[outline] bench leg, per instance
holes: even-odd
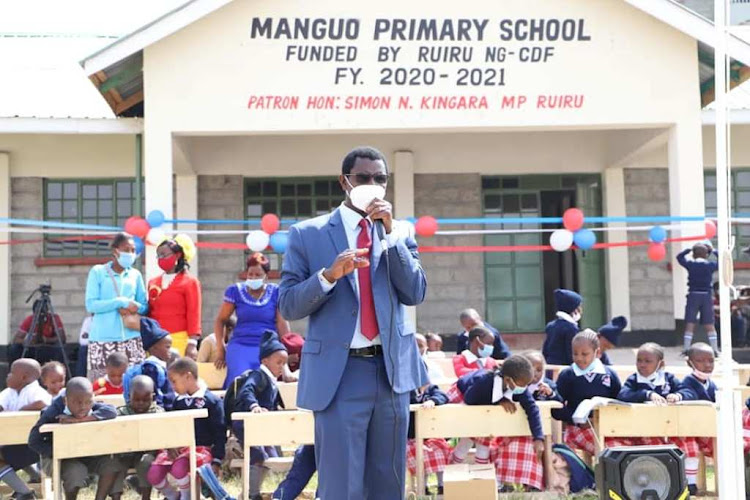
[[[53,459],[53,498],[61,500],[65,497],[64,496],[62,491],[61,480],[61,460],[57,459]]]
[[[197,480],[196,467],[197,463],[196,456],[196,447],[194,439],[190,447],[189,463],[190,469],[190,496],[191,500],[197,500],[199,496],[197,485]]]
[[[707,483],[706,472],[707,474],[705,456],[701,453],[699,457],[699,464],[698,468],[696,485],[699,491],[706,491],[707,487]]]
[[[417,489],[416,493],[418,497],[424,494],[426,484],[425,481],[424,460],[423,445],[423,441],[420,436],[416,436],[415,443],[416,477],[417,485]]]
[[[552,469],[552,440],[550,435],[546,435],[544,440],[545,448],[543,460],[544,476],[544,482],[545,488],[549,489]]]
[[[246,443],[244,447],[243,453],[242,470],[242,482],[243,494],[244,498],[249,500],[250,492],[250,446]]]

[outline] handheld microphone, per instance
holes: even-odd
[[[383,252],[386,254],[388,253],[388,246],[387,242],[385,229],[384,224],[382,220],[378,219],[375,223],[376,234],[381,246]]]

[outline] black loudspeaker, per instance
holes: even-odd
[[[616,447],[605,449],[600,455],[596,470],[596,481],[600,499],[605,500],[683,500],[689,498],[684,462],[684,453],[676,446],[635,446],[633,447]]]

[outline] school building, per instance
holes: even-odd
[[[578,206],[589,216],[694,216],[715,211],[713,101],[713,26],[710,20],[670,0],[557,0],[437,2],[384,0],[376,5],[330,0],[194,0],[85,58],[64,77],[39,73],[46,85],[24,79],[3,95],[0,123],[0,217],[120,226],[129,215],[160,209],[171,219],[253,220],[268,212],[297,220],[330,211],[344,199],[337,182],[342,157],[355,145],[369,144],[386,153],[392,175],[388,191],[398,217],[430,215],[439,218],[560,216],[567,207]],[[458,311],[469,306],[477,308],[517,346],[540,346],[544,326],[555,314],[551,291],[561,286],[581,291],[585,299],[584,325],[596,327],[615,314],[629,317],[631,332],[623,341],[637,343],[648,337],[668,344],[679,337],[687,275],[671,265],[680,245],[675,243],[663,263],[650,262],[644,247],[592,251],[422,254],[429,284],[427,301],[414,312],[418,331],[458,332]],[[23,301],[42,282],[52,283],[54,304],[74,342],[84,314],[84,287],[89,268],[108,259],[107,242],[59,242],[46,235],[12,232],[7,240],[35,240],[31,244],[0,245],[0,309],[8,313],[0,326],[0,345],[6,344],[31,307]],[[728,43],[733,62],[733,197],[736,212],[750,212],[750,102],[741,84],[750,76],[750,44],[739,34]],[[210,333],[225,288],[239,278],[247,254],[237,250],[202,249],[193,268],[203,284],[203,332]],[[419,240],[422,245],[546,245],[550,233],[531,233],[441,236]],[[615,230],[597,233],[601,241],[646,240],[648,229],[633,233],[612,224]],[[75,80],[69,95],[78,93],[92,105],[80,110],[54,86]],[[750,258],[737,252],[735,284],[750,279]],[[243,242],[244,234],[199,234],[198,241]],[[182,230],[243,230],[244,226],[179,224]],[[702,224],[683,224],[672,236],[701,234]],[[736,226],[737,248],[748,243],[750,226]],[[152,277],[156,267],[151,249],[144,270]],[[445,226],[440,229],[482,229],[476,226]],[[280,256],[272,257],[274,271],[280,269]]]

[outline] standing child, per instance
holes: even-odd
[[[612,364],[608,357],[607,352],[608,351],[615,348],[619,343],[619,338],[623,330],[627,327],[628,321],[624,316],[617,316],[608,323],[600,327],[598,331],[600,344],[601,354],[600,358],[603,364],[608,365]]]
[[[549,378],[545,376],[546,360],[541,352],[532,350],[521,354],[529,360],[533,368],[534,377],[528,388],[529,392],[536,401],[549,401],[553,400],[563,402],[558,392],[556,383]]]
[[[688,271],[688,291],[685,314],[684,350],[688,350],[692,342],[694,329],[700,313],[700,320],[707,333],[710,345],[714,350],[718,351],[717,335],[714,325],[712,290],[713,275],[718,269],[718,262],[708,260],[711,253],[716,254],[711,248],[703,243],[697,243],[693,247],[684,250],[676,256],[678,263]],[[685,257],[692,251],[693,258],[689,260]]]
[[[93,385],[95,395],[112,395],[123,394],[123,377],[128,367],[128,359],[125,353],[117,351],[111,354],[107,357],[105,367],[106,375],[96,380]]]
[[[523,355],[513,355],[506,359],[501,367],[493,371],[482,370],[462,377],[455,386],[462,395],[457,399],[454,387],[448,392],[452,402],[460,402],[461,398],[468,405],[490,405],[499,404],[507,413],[514,413],[517,409],[515,402],[519,403],[526,413],[532,437],[502,438],[477,438],[473,439],[462,438],[454,450],[452,459],[454,463],[463,461],[471,446],[473,440],[476,445],[476,463],[495,463],[498,482],[507,485],[520,484],[539,490],[543,489],[543,471],[541,458],[544,450],[544,435],[538,407],[527,389],[534,376],[531,362]]]
[[[705,343],[699,342],[692,345],[687,351],[687,364],[692,368],[692,372],[683,379],[681,387],[678,392],[684,401],[705,401],[716,402],[716,395],[717,387],[710,378],[715,364],[714,349]],[[713,439],[705,437],[689,437],[687,438],[672,438],[672,442],[683,450],[686,454],[685,467],[690,494],[695,496],[697,489],[697,475],[700,453],[713,458]]]
[[[41,369],[41,382],[43,386],[47,391],[49,395],[53,398],[57,397],[64,388],[66,379],[66,370],[65,365],[57,361],[51,361],[44,364]]]
[[[468,341],[468,349],[453,357],[453,363],[456,376],[459,377],[481,369],[493,370],[498,366],[497,362],[491,356],[494,350],[494,345],[495,337],[492,332],[483,327],[476,327],[469,332]]]
[[[39,420],[32,429],[29,436],[29,447],[44,458],[51,461],[53,452],[53,433],[40,433],[42,425],[55,423],[72,424],[114,419],[116,415],[116,409],[111,405],[95,402],[91,381],[82,377],[74,377],[67,384],[63,397],[58,397],[43,411]],[[110,456],[94,456],[63,460],[61,470],[62,484],[66,500],[75,500],[80,489],[86,487],[89,474],[99,475],[99,486],[96,492],[95,500],[105,500],[108,494],[115,500],[120,498],[122,490],[102,488],[103,484],[112,484],[122,468],[118,461]]]
[[[123,382],[123,393],[126,403],[129,403],[129,385],[132,378],[138,375],[146,375],[153,380],[155,389],[154,400],[160,406],[169,411],[175,398],[175,394],[167,374],[167,369],[172,353],[171,349],[172,343],[172,338],[169,332],[159,326],[158,322],[149,318],[142,318],[141,323],[141,337],[144,349],[150,354],[143,362],[133,365],[126,371]]]
[[[578,323],[581,319],[583,308],[582,304],[583,300],[581,296],[573,291],[557,288],[554,292],[554,299],[557,310],[555,319],[546,325],[546,337],[542,351],[547,362],[554,365],[569,365],[573,363],[572,344],[572,339],[579,331]]]
[[[209,463],[217,476],[221,475],[221,464],[225,456],[226,432],[222,400],[208,389],[199,386],[197,362],[184,356],[170,366],[168,376],[177,396],[171,411],[207,408],[208,418],[195,420],[195,436],[198,468]],[[150,467],[147,476],[148,482],[170,500],[186,500],[190,498],[189,447],[176,450],[161,450]],[[179,494],[170,486],[167,480],[168,473],[174,478],[179,490]]]
[[[287,351],[275,332],[268,330],[262,336],[260,348],[260,369],[252,371],[237,395],[233,411],[261,413],[269,411],[274,411],[283,406],[276,383],[278,377],[282,375],[288,359]],[[260,488],[268,470],[264,465],[265,460],[270,456],[276,456],[275,450],[270,447],[250,447],[250,457],[243,458],[250,461],[250,489],[249,496],[250,500],[260,499]],[[235,434],[242,444],[244,437],[243,422],[237,422],[233,427]]]
[[[452,451],[448,442],[442,438],[431,438],[423,441],[424,472],[426,476],[433,473],[437,475],[437,495],[443,495],[443,472],[446,466],[450,463]],[[410,405],[419,404],[424,411],[448,403],[448,396],[435,385],[428,385],[421,389],[412,391],[410,395]],[[407,454],[407,467],[411,475],[415,476],[417,470],[416,455],[416,447],[414,421],[411,412],[408,429]],[[430,495],[428,489],[425,494]]]
[[[600,348],[598,334],[592,330],[587,329],[574,336],[572,343],[572,354],[574,361],[571,366],[562,370],[557,380],[558,391],[564,402],[564,408],[551,410],[553,417],[566,423],[564,434],[564,442],[573,449],[581,449],[592,455],[596,453],[596,439],[593,431],[589,424],[579,425],[573,423],[572,416],[582,401],[595,397],[617,398],[621,388],[621,383],[616,373],[610,368],[604,365],[600,359]]]
[[[52,398],[38,383],[41,373],[41,369],[38,362],[32,359],[23,358],[14,361],[6,380],[7,388],[0,392],[0,411],[38,411],[50,404]],[[34,493],[22,479],[17,476],[16,471],[31,467],[39,461],[39,456],[26,445],[9,445],[0,447],[0,480],[12,488],[15,494],[15,498],[25,500],[35,498]]]

